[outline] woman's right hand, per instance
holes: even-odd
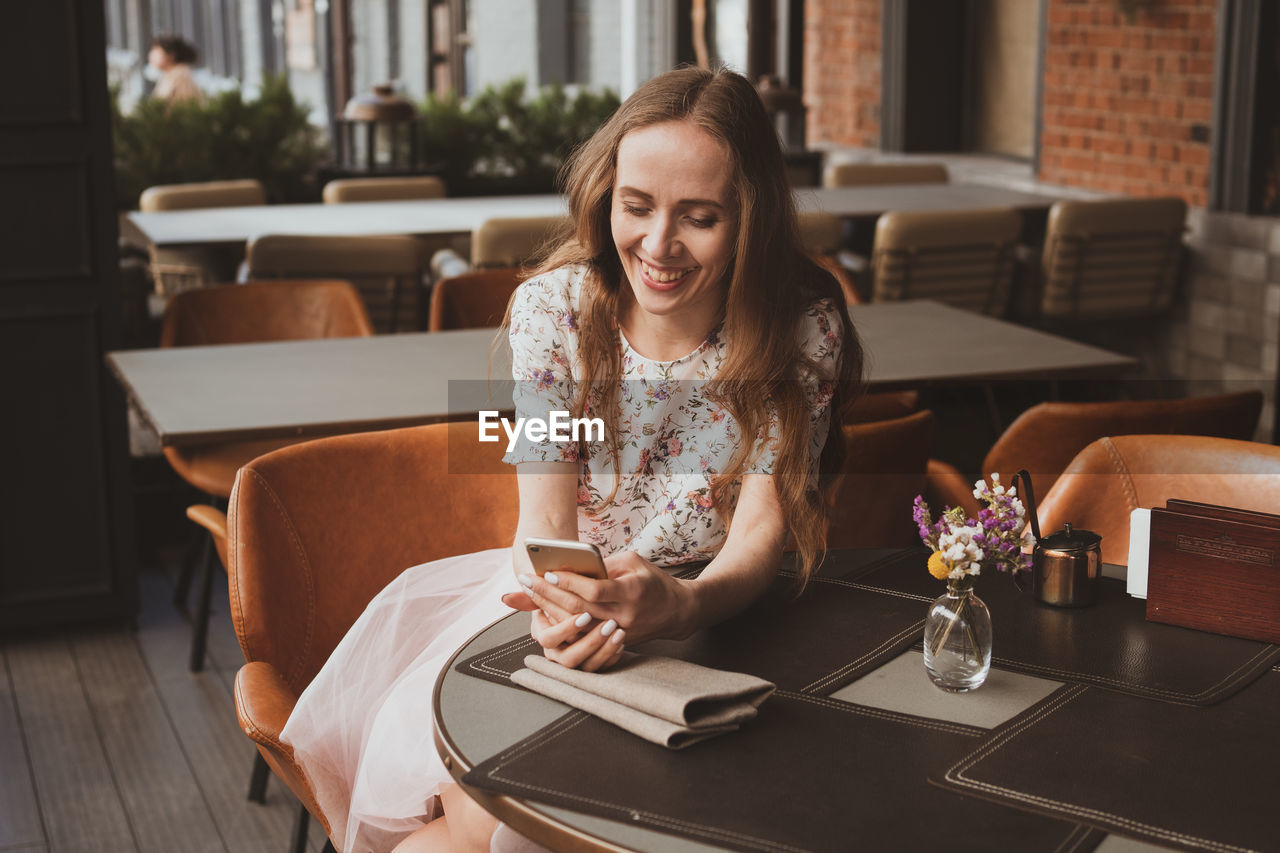
[[[612,620],[601,623],[585,613],[570,616],[560,621],[554,621],[542,610],[533,610],[531,635],[542,647],[546,658],[567,667],[592,672],[605,669],[617,663],[624,649],[625,631]]]

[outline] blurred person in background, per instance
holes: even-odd
[[[198,60],[198,52],[193,44],[180,36],[172,35],[157,35],[152,39],[148,55],[148,63],[160,76],[151,95],[172,104],[190,100],[203,101],[203,92],[193,78],[192,65]]]

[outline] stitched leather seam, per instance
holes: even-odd
[[[239,485],[238,478],[233,486],[228,505],[227,521],[228,537],[228,557],[229,603],[233,611],[233,625],[236,629],[237,640],[246,661],[252,660],[246,631],[240,630],[245,621],[240,601],[239,569],[237,525],[238,509],[237,494]]]
[[[980,761],[999,751],[1015,737],[1076,699],[1089,689],[1083,685],[1076,685],[1064,689],[1057,698],[1051,698],[1044,707],[1010,728],[948,770],[943,778],[961,787],[997,793],[1010,799],[1049,807],[1078,817],[1107,820],[1131,831],[1141,831],[1162,839],[1193,844],[1226,853],[1248,853],[1247,849],[1154,826],[1110,813],[1018,791],[965,777],[964,773]]]
[[[853,671],[867,661],[881,654],[888,648],[896,646],[906,637],[923,630],[924,620],[920,620],[902,631],[883,642],[858,658],[851,661],[838,669],[802,688],[803,692],[815,692],[823,689]]]
[[[1123,477],[1122,482],[1124,491],[1128,504],[1128,512],[1139,507],[1135,487],[1129,469],[1110,438],[1102,438],[1102,442],[1114,466]]]
[[[1027,663],[1015,660],[993,657],[993,663],[998,663],[1012,669],[1020,669],[1057,676],[1061,678],[1085,681],[1105,687],[1110,685],[1138,695],[1155,696],[1188,700],[1203,700],[1220,695],[1225,690],[1248,677],[1260,659],[1276,652],[1278,647],[1271,645],[1264,648],[1225,676],[1217,683],[1198,693],[1189,693],[1142,686],[1118,679]]]
[[[525,647],[532,647],[537,644],[532,637],[525,637],[503,645],[490,654],[476,660],[470,664],[470,668],[509,678],[511,674],[496,667],[489,665],[490,661]]]
[[[786,691],[776,691],[778,695],[855,715],[879,719],[969,737],[981,737],[989,732],[984,728],[953,723],[876,708],[844,702],[824,697]]]
[[[255,478],[271,500],[285,524],[287,530],[302,567],[306,591],[306,629],[301,653],[295,657],[288,679],[290,686],[296,687],[295,681],[299,677],[304,662],[310,651],[314,637],[316,600],[313,573],[292,519],[274,490],[266,480],[252,468],[246,468],[246,474]]]
[[[544,736],[537,737],[501,758],[488,775],[492,778],[516,787],[629,813],[634,822],[642,818],[651,823],[681,829],[693,835],[739,843],[748,843],[759,849],[792,853],[807,853],[807,851],[750,835],[688,822],[624,806],[604,800],[577,795],[554,789],[514,780],[499,774],[503,766],[525,755],[533,749],[566,733],[591,717],[584,712],[578,711],[568,715],[544,730]]]
[[[241,727],[246,730],[246,734],[254,741],[277,749],[292,759],[293,753],[292,748],[260,727],[248,716],[240,714]],[[235,689],[236,705],[242,708],[246,703],[243,699],[243,691],[237,682]]]

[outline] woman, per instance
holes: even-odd
[[[152,39],[148,55],[148,62],[161,75],[152,93],[153,97],[163,100],[170,104],[191,100],[200,101],[204,95],[192,76],[192,67],[198,59],[196,47],[182,37],[174,35],[158,35]]]
[[[790,536],[806,579],[823,547],[825,518],[818,473],[839,470],[842,431],[828,427],[861,379],[861,352],[836,282],[805,255],[798,242],[794,206],[777,138],[755,90],[738,74],[690,69],[669,72],[643,85],[571,160],[567,180],[574,232],[517,291],[507,312],[519,414],[541,416],[556,408],[606,421],[605,441],[594,443],[521,442],[506,458],[517,466],[521,510],[514,548],[449,559],[408,570],[373,602],[300,700],[283,734],[320,790],[331,784],[339,793],[318,797],[344,850],[378,849],[424,818],[432,793],[440,792],[445,816],[404,838],[397,850],[486,849],[497,824],[455,788],[437,762],[425,713],[437,670],[462,640],[500,613],[488,596],[512,582],[498,566],[513,564],[521,590],[501,596],[503,604],[532,612],[532,633],[548,658],[590,671],[610,666],[626,647],[654,637],[681,637],[742,610],[771,583]],[[534,577],[521,544],[529,536],[592,540],[606,555],[609,580],[597,581],[563,572]],[[697,580],[675,580],[663,567],[710,559]],[[334,702],[357,675],[363,702]],[[402,626],[428,624],[430,637],[406,636]],[[447,582],[456,590],[441,598],[437,589]]]

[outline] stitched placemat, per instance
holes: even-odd
[[[791,577],[783,576],[756,605],[730,620],[680,641],[660,640],[638,645],[631,650],[641,654],[669,656],[717,669],[747,673],[768,680],[782,689],[826,695],[896,656],[920,639],[926,607],[913,596],[853,583],[838,576],[812,577],[805,592],[796,600]],[[507,685],[511,674],[522,667],[524,656],[542,651],[530,637],[523,637],[458,663],[457,671]],[[900,552],[873,563],[888,572],[911,565],[920,558],[917,552]],[[846,564],[836,557],[825,567],[827,572],[840,572]]]
[[[1043,702],[993,731],[977,748],[947,771],[939,783],[958,790],[1041,813],[1084,822],[1123,834],[1181,848],[1213,851],[1280,850],[1280,728],[1276,725],[1280,704],[1280,671],[1272,671],[1228,699],[1211,707],[1176,706],[1081,685],[1066,686]]]
[[[1103,834],[1081,826],[962,796],[926,781],[980,741],[986,730],[889,712],[796,693],[778,693],[764,703],[757,718],[739,731],[676,752],[657,747],[581,712],[574,711],[464,775],[464,783],[735,849],[759,851],[861,850],[980,851],[1083,851],[1095,848]]]
[[[1019,593],[1010,577],[1000,572],[978,578],[974,591],[990,608],[993,625],[993,666],[1057,680],[1080,682],[1178,704],[1207,705],[1231,696],[1280,661],[1280,646],[1146,621],[1144,601],[1129,596],[1122,581],[1103,577],[1097,605],[1080,608],[1058,608],[1040,603],[1029,593]],[[942,585],[928,575],[921,555],[919,569],[903,571],[901,566],[874,565],[849,575],[849,581],[865,587],[914,597],[921,602],[931,601],[944,592]]]

